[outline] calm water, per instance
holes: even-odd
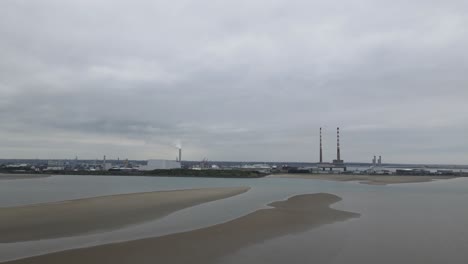
[[[247,247],[233,255],[225,258],[223,263],[384,263],[468,263],[468,179],[447,180],[427,183],[375,186],[352,183],[297,179],[223,179],[189,178],[113,177],[87,176],[55,176],[49,178],[3,181],[0,185],[0,207],[4,207],[124,193],[209,187],[250,186],[251,190],[244,194],[219,201],[212,202],[179,211],[159,220],[125,228],[120,230],[92,235],[20,243],[0,244],[0,261],[15,258],[66,249],[167,234],[195,229],[230,220],[264,207],[270,202],[284,199],[297,194],[323,192],[335,194],[343,198],[343,201],[333,205],[334,208],[360,213],[360,218],[321,227],[300,234],[281,237],[260,244]]]

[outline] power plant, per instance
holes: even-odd
[[[327,168],[331,171],[335,168],[339,169],[343,169],[343,172],[347,170],[346,166],[344,162],[341,158],[340,145],[340,130],[338,126],[337,128],[337,146],[336,159],[333,160],[332,163],[323,162],[323,155],[322,134],[322,128],[320,128],[320,161],[318,165],[319,169],[322,169],[324,172]]]
[[[372,160],[372,166],[375,167],[381,167],[382,163],[382,156],[379,156],[378,161],[377,158],[374,154],[374,156]]]
[[[337,127],[337,159],[335,160],[333,160],[333,164],[343,164],[343,160],[341,160],[340,153],[340,145],[339,136],[340,138],[339,133],[339,127]]]
[[[182,149],[183,148],[179,147],[179,153],[178,162],[181,162],[182,154]]]
[[[320,126],[320,162],[318,163],[323,163],[323,158],[322,143],[322,129]]]

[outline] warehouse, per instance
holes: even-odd
[[[140,170],[145,171],[149,171],[159,169],[176,169],[181,168],[181,163],[178,161],[170,160],[150,159],[152,160],[148,160],[147,165],[140,166],[139,169]]]

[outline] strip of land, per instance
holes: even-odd
[[[404,183],[410,183],[429,182],[435,180],[448,179],[452,179],[457,177],[441,176],[405,176],[383,175],[359,175],[337,174],[277,174],[268,176],[268,178],[288,178],[311,179],[325,180],[336,181],[357,181],[364,184],[377,185],[382,185]]]
[[[137,176],[160,177],[198,177],[221,178],[260,178],[269,174],[256,171],[232,169],[203,170],[181,169],[158,169],[149,171],[129,170],[124,170],[116,169],[118,170],[99,171],[101,170],[91,171],[76,171],[68,170],[54,171],[30,172],[30,175],[36,175],[39,177],[42,175],[69,175],[73,176],[82,175],[111,176]],[[12,171],[4,170],[0,170],[0,174],[6,174],[13,175],[18,174],[26,175],[26,173],[16,173]]]
[[[249,187],[237,187],[233,188],[217,188],[151,192],[108,196],[73,200],[62,202],[15,207],[0,208],[0,243],[6,243],[64,237],[111,230],[160,218],[178,210],[204,203],[237,195],[248,191]]]
[[[318,226],[357,217],[359,214],[332,209],[330,205],[341,200],[338,196],[330,194],[320,193],[295,196],[285,201],[281,201],[270,204],[272,208],[262,209],[237,219],[228,222],[197,230],[159,237],[126,242],[72,250],[60,252],[13,261],[6,263],[25,264],[43,264],[58,263],[79,264],[86,263],[90,264],[107,263],[120,264],[127,263],[131,264],[148,263],[169,263],[173,264],[186,263],[218,263],[221,258],[235,252],[244,247],[288,234],[302,232]]]
[[[28,179],[41,178],[50,177],[50,175],[44,174],[18,174],[4,173],[0,173],[0,180],[9,180],[24,179]]]

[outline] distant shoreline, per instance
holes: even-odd
[[[202,170],[180,169],[172,169],[168,170],[138,171],[58,171],[36,172],[20,172],[0,171],[0,179],[23,179],[39,177],[43,174],[43,177],[48,177],[54,175],[60,175],[87,176],[85,175],[94,176],[134,176],[165,177],[195,177],[218,178],[259,178],[267,176],[268,174],[254,171],[234,170]],[[21,177],[21,175],[26,176],[30,177]]]
[[[12,172],[0,171],[0,180],[14,180],[27,179],[44,178],[52,176],[132,176],[155,177],[178,177],[211,178],[261,178],[265,177],[270,178],[292,178],[313,179],[339,181],[360,181],[361,183],[379,185],[402,183],[427,182],[432,180],[447,179],[466,177],[466,175],[443,175],[439,176],[435,175],[401,175],[397,174],[387,175],[359,174],[341,174],[319,173],[285,173],[281,172],[271,173],[262,173],[254,171],[232,170],[202,170],[180,169],[171,169],[169,170],[139,171],[59,171],[37,172]]]
[[[18,173],[4,172],[0,172],[0,180],[11,180],[26,179],[45,178],[50,177],[50,174],[43,174],[25,173]]]

